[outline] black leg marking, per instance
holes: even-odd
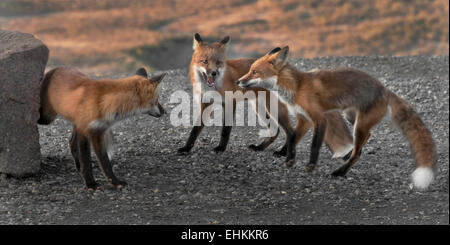
[[[69,142],[71,153],[74,159],[75,165],[78,172],[80,172],[80,168],[79,151],[78,145],[77,134],[76,129],[74,128],[71,135]]]
[[[351,157],[352,151],[351,151],[345,155],[342,159],[345,161],[346,161]]]
[[[219,146],[215,147],[213,150],[216,152],[221,152],[225,151],[228,143],[232,128],[232,126],[223,126],[222,129],[221,133],[221,137],[220,141]]]
[[[274,152],[273,155],[278,157],[282,157],[287,155],[287,144],[284,144],[282,148],[279,150]]]
[[[349,164],[345,164],[343,165],[334,171],[333,171],[331,175],[334,177],[344,177],[350,168],[350,165]]]
[[[261,144],[255,145],[257,144],[252,144],[248,146],[248,148],[254,151],[263,151],[265,148],[265,142],[264,140]]]
[[[313,140],[312,141],[311,147],[310,160],[306,167],[307,172],[311,172],[315,167],[317,163],[320,151],[324,138],[326,127],[326,122],[319,124],[314,128]]]
[[[197,123],[200,122],[200,125],[197,125],[193,127],[191,131],[188,139],[184,147],[178,149],[178,153],[181,154],[185,154],[189,152],[195,144],[196,139],[197,139],[201,132],[204,126],[204,124],[202,118],[202,117],[204,110],[209,104],[203,104],[202,102],[201,106],[199,114],[200,112],[200,114],[198,118],[196,120]]]
[[[354,148],[351,153],[351,155],[344,165],[339,168],[332,173],[332,176],[345,176],[346,174],[357,161],[360,157],[362,150],[363,145],[367,142],[370,136],[370,133],[366,130],[362,130],[357,128],[355,132],[355,137]]]
[[[104,141],[104,137],[103,133],[95,133],[91,135],[92,139],[92,145],[102,171],[104,175],[107,179],[110,184],[115,187],[122,187],[126,185],[126,182],[118,179],[114,174],[112,169],[112,165],[108,157],[107,152],[105,148]]]
[[[86,188],[94,190],[98,188],[99,186],[95,181],[95,180],[92,173],[92,166],[90,154],[90,147],[89,142],[87,137],[78,133],[77,134],[78,148],[79,152],[80,164],[80,173],[84,181]]]
[[[194,145],[197,138],[201,132],[203,128],[203,125],[199,126],[194,126],[192,129],[188,139],[184,147],[178,149],[178,153],[187,153],[191,150]]]
[[[296,144],[295,145],[296,134],[292,134],[290,138],[289,139],[287,149],[287,156],[285,161],[285,165],[288,167],[292,167],[294,165],[295,161],[295,154],[296,154],[295,150]]]

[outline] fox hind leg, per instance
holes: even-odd
[[[344,176],[360,157],[364,143],[365,141],[366,143],[368,139],[370,134],[369,134],[368,130],[364,129],[356,129],[355,132],[355,146],[350,157],[349,158],[346,163],[332,173],[332,176]]]
[[[101,169],[104,175],[107,179],[110,184],[115,187],[122,187],[126,185],[125,181],[120,180],[114,175],[111,162],[108,157],[108,153],[106,148],[105,145],[105,139],[104,132],[95,132],[91,133],[91,139],[93,148],[98,160]]]
[[[47,125],[54,121],[56,117],[57,114],[53,108],[49,100],[48,95],[48,88],[51,81],[51,79],[56,69],[53,69],[45,74],[44,78],[41,85],[40,92],[40,105],[39,112],[40,116],[38,120],[37,121],[38,124],[43,125]]]
[[[78,139],[76,129],[74,126],[73,129],[69,143],[70,148],[72,156],[73,156],[76,168],[79,173],[80,171],[80,159],[79,154]]]
[[[76,135],[79,156],[80,168],[80,173],[84,181],[85,185],[87,189],[94,190],[98,188],[99,186],[96,182],[93,176],[92,170],[92,166],[90,154],[90,146],[88,138],[84,135],[77,132]]]
[[[370,129],[380,122],[385,115],[387,111],[387,106],[386,102],[380,102],[372,106],[372,108],[367,111],[357,111],[356,118],[354,126],[354,147],[351,155],[344,165],[343,165],[332,173],[332,176],[344,176],[357,161],[360,157],[363,147],[367,142],[370,136]]]
[[[325,117],[327,121],[327,126],[324,140],[328,147],[332,150],[333,154],[332,158],[341,158],[345,156],[352,151],[353,147],[353,138],[343,118],[340,113],[341,112],[336,111],[333,111],[325,113]]]
[[[50,105],[44,105],[39,108],[39,112],[40,116],[37,122],[40,125],[47,125],[51,123],[55,120],[57,114],[56,113],[52,108],[48,108],[51,106]],[[44,107],[47,106],[49,107]]]

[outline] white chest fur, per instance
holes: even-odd
[[[194,80],[194,88],[193,88],[195,93],[203,93],[207,91],[215,90],[218,91],[222,86],[222,84],[225,72],[226,72],[226,67],[218,68],[218,75],[214,82],[214,86],[209,87],[211,86],[206,85],[206,82],[202,74],[207,74],[207,72],[205,68],[200,66],[195,65],[193,66]]]
[[[287,105],[288,109],[291,114],[296,116],[300,115],[304,116],[307,120],[311,121],[311,120],[307,112],[299,105],[294,102],[293,94],[292,93],[281,88],[274,84],[273,89],[273,90],[278,92],[278,97],[283,104]]]

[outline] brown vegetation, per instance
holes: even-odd
[[[33,33],[47,44],[51,51],[50,67],[63,64],[76,66],[90,74],[113,74],[129,72],[138,66],[145,65],[149,68],[164,69],[188,65],[192,44],[192,34],[196,32],[213,39],[228,35],[232,36],[232,45],[231,56],[257,56],[279,45],[290,45],[294,56],[299,57],[307,57],[343,55],[407,55],[422,54],[449,55],[449,2],[445,0],[379,0],[375,1],[357,0],[344,1],[316,0],[297,1],[293,0],[233,0],[225,1],[191,0],[180,1],[176,0],[119,0],[113,1],[101,0],[97,1],[83,0],[66,1],[56,0],[5,0],[0,3],[0,28]],[[181,59],[187,55],[187,59]]]

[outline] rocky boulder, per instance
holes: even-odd
[[[9,174],[18,177],[33,174],[39,171],[40,167],[40,153],[39,136],[36,122],[39,117],[39,92],[40,84],[48,58],[49,50],[41,41],[36,39],[33,35],[19,32],[0,30],[0,173]]]

